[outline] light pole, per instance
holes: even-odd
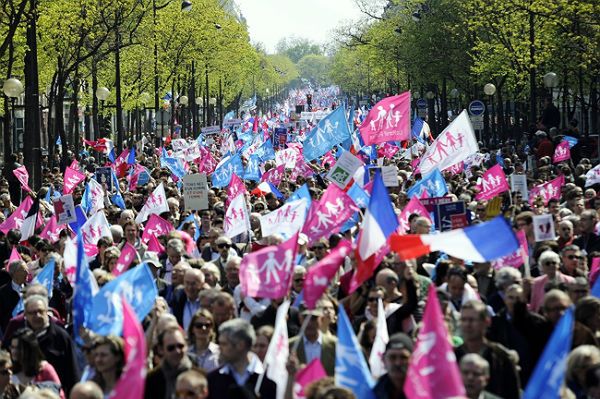
[[[496,92],[496,88],[494,84],[490,83],[489,83],[484,86],[484,92],[489,98],[491,114],[490,117],[490,122],[492,134],[492,139],[496,140],[495,139],[496,132],[495,115],[495,108],[493,104],[493,97]]]
[[[430,90],[425,93],[425,98],[427,99],[428,105],[428,122],[429,126],[433,129],[434,132],[437,132],[437,128],[435,114],[435,103],[434,101],[435,97],[435,93]]]
[[[458,98],[460,94],[459,90],[457,88],[453,88],[450,92],[450,96],[453,100],[453,107],[454,107],[453,111],[453,115],[458,113],[459,109]]]
[[[201,96],[199,96],[195,98],[195,101],[198,108],[197,108],[195,112],[198,114],[198,119],[200,116],[200,108],[204,109],[205,104],[204,103],[204,98]],[[203,125],[206,125],[206,121],[204,120],[202,121]],[[197,129],[199,134],[200,130],[200,129]]]
[[[186,114],[187,106],[189,103],[189,97],[184,95],[179,97],[179,102],[181,106],[181,114],[182,134],[182,138],[186,138]]]
[[[100,101],[101,105],[100,111],[101,115],[100,124],[100,131],[102,137],[104,130],[105,118],[103,114],[104,104],[104,103],[108,98],[110,95],[110,91],[105,87],[101,87],[97,89],[95,94],[97,99]]]
[[[4,81],[3,87],[3,91],[6,96],[10,98],[11,104],[11,112],[12,134],[12,153],[17,152],[17,135],[16,131],[15,110],[15,102],[18,97],[23,93],[24,87],[20,80],[14,78],[10,78]],[[6,156],[5,161],[6,163]]]
[[[543,76],[543,81],[546,88],[550,89],[550,93],[552,100],[553,98],[553,89],[558,86],[558,79],[557,74],[553,72],[549,72]]]
[[[215,107],[217,103],[217,99],[215,97],[211,97],[209,101],[209,106],[210,116],[209,121],[211,125],[215,123],[214,119],[215,117]]]

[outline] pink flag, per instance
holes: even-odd
[[[261,182],[263,182],[267,181],[272,183],[273,185],[278,186],[283,178],[284,176],[285,168],[284,164],[276,167],[269,170],[262,175]]]
[[[571,159],[569,142],[565,140],[560,143],[556,146],[553,158],[553,163],[557,163]]]
[[[309,309],[314,309],[317,302],[320,298],[332,279],[339,270],[346,256],[350,253],[352,245],[348,240],[342,240],[329,254],[320,261],[309,268],[304,284],[304,301]]]
[[[408,203],[404,208],[398,218],[399,224],[399,230],[400,234],[405,234],[410,229],[409,216],[412,214],[417,214],[420,216],[426,217],[432,223],[429,213],[416,196],[413,196]]]
[[[528,245],[525,232],[524,230],[520,230],[515,234],[519,242],[519,247],[516,251],[511,254],[498,259],[492,262],[492,266],[497,269],[507,266],[518,268],[526,262],[528,254]]]
[[[0,231],[7,234],[10,229],[20,229],[24,219],[26,218],[30,209],[32,205],[33,201],[31,197],[27,196],[21,203],[17,209],[0,225]]]
[[[550,199],[560,199],[561,191],[561,187],[565,184],[565,179],[564,175],[560,175],[560,176],[550,181],[543,184],[537,186],[530,190],[529,195],[529,203],[532,205],[537,197],[541,196],[544,201],[544,205],[546,205]]]
[[[294,181],[300,176],[307,178],[312,177],[314,173],[313,169],[305,162],[303,156],[298,156],[296,160],[296,164],[293,170],[292,168],[290,179]]]
[[[129,190],[131,191],[135,191],[138,184],[139,178],[141,174],[141,173],[145,171],[145,168],[141,165],[136,163],[133,172],[129,177]]]
[[[85,180],[85,174],[81,173],[78,171],[70,167],[67,167],[64,174],[64,186],[63,195],[72,193],[74,188],[83,181]]]
[[[123,330],[124,350],[126,362],[120,377],[109,396],[109,399],[142,399],[144,395],[146,372],[146,343],[144,331],[137,317],[135,312],[123,297],[122,299],[123,317]]]
[[[448,172],[452,174],[453,175],[457,175],[465,171],[464,170],[465,165],[464,161],[462,161],[460,162],[455,164],[445,169],[443,172]]]
[[[121,253],[116,265],[112,272],[113,276],[118,276],[128,269],[128,268],[135,258],[137,254],[136,248],[128,242],[126,242],[121,249]]]
[[[45,226],[40,235],[41,238],[47,239],[51,242],[54,243],[58,241],[60,232],[67,227],[64,225],[58,225],[57,220],[57,215],[52,215]]]
[[[476,196],[476,200],[488,200],[510,189],[504,172],[500,164],[496,164],[484,173],[481,179],[481,191]]]
[[[112,166],[118,178],[121,178],[125,176],[127,169],[128,165],[127,162],[129,154],[129,149],[127,148],[122,151],[122,152],[115,160],[114,164]]]
[[[312,217],[310,211],[302,232],[307,235],[309,243],[314,242],[325,236],[337,233],[339,230],[358,209],[352,199],[342,190],[334,184],[330,184],[320,199],[318,207],[314,211]]]
[[[600,258],[596,257],[592,259],[589,277],[590,285],[592,287],[593,287],[597,279],[600,274]]]
[[[302,399],[306,398],[304,390],[313,382],[321,379],[327,377],[326,372],[319,358],[317,357],[296,374],[294,388],[294,394],[297,399]]]
[[[384,143],[378,150],[378,156],[381,157],[389,158],[390,159],[399,151],[399,147],[390,143]]]
[[[157,236],[165,235],[174,230],[174,227],[166,220],[156,214],[151,214],[147,222],[142,235],[141,239],[143,243],[147,243],[150,239],[151,236]]]
[[[240,278],[241,289],[244,296],[277,299],[287,296],[291,282],[296,255],[298,234],[295,234],[288,240],[278,245],[269,246],[258,251],[249,253],[244,256],[240,266],[239,276]]]
[[[198,166],[199,172],[208,174],[212,173],[215,169],[218,163],[215,159],[210,151],[204,147],[200,147],[201,157],[194,160]]]
[[[427,303],[425,308],[422,327],[419,332],[415,348],[410,360],[404,385],[404,392],[408,399],[419,399],[465,397],[466,394],[449,336],[436,293],[435,287],[431,286],[429,290]]]
[[[394,141],[409,140],[411,131],[410,122],[410,92],[407,91],[399,95],[385,98],[378,102],[369,112],[359,129],[361,135],[366,146],[389,141]]]
[[[75,170],[80,171],[81,169],[79,165],[79,162],[75,159],[73,159],[72,163],[70,165],[71,168]]]
[[[331,167],[332,166],[336,163],[336,159],[334,155],[333,155],[331,151],[328,151],[323,157],[321,164],[322,167],[325,167],[328,163]]]
[[[20,254],[17,250],[17,248],[15,245],[12,249],[11,254],[8,261],[9,264],[14,261],[19,260],[23,259],[22,258]]]
[[[28,184],[29,176],[25,166],[24,165],[20,167],[13,170],[13,173],[17,179],[18,179],[21,184],[21,187],[25,190],[29,192],[33,192],[32,191]]]
[[[149,240],[147,245],[148,245],[147,251],[154,252],[160,255],[166,252],[164,246],[161,244],[156,236],[152,235]]]
[[[229,185],[227,189],[227,198],[225,206],[227,208],[231,202],[239,193],[246,194],[247,191],[243,181],[233,172]]]

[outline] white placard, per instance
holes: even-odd
[[[342,189],[344,189],[352,178],[358,168],[363,164],[361,160],[356,157],[348,151],[345,151],[336,162],[325,178],[332,182]]]
[[[510,177],[511,192],[519,192],[522,194],[522,198],[527,201],[529,199],[528,192],[527,183],[527,179],[526,175],[518,174],[511,174]]]
[[[539,215],[533,216],[533,221],[535,241],[538,242],[542,241],[555,240],[556,238],[553,216],[550,214]]]
[[[383,166],[381,169],[383,182],[386,187],[396,187],[399,185],[398,182],[398,170],[397,166],[393,165],[389,165],[391,166]]]
[[[208,187],[207,178],[205,174],[184,175],[183,179],[184,201],[186,210],[197,210],[208,209]]]
[[[65,224],[69,224],[77,221],[77,217],[75,213],[75,207],[73,198],[72,194],[68,194],[60,197],[53,201],[54,208],[57,219],[57,224],[60,225]]]

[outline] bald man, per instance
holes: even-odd
[[[103,393],[100,387],[95,383],[91,381],[87,381],[78,383],[74,386],[68,399],[103,399],[104,397]]]
[[[396,272],[390,269],[382,269],[377,273],[376,278],[376,286],[380,286],[384,288],[386,292],[386,297],[389,301],[387,302],[402,303],[402,294],[399,290],[399,278]]]

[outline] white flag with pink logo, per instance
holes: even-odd
[[[281,182],[284,176],[285,172],[284,164],[276,167],[269,170],[263,174],[261,178],[261,182],[271,182],[273,185],[278,186]]]
[[[232,199],[236,198],[240,194],[246,195],[247,191],[243,181],[233,172],[229,185],[227,189],[227,197],[225,206],[228,207]]]
[[[112,237],[110,226],[104,213],[104,211],[99,211],[87,220],[81,228],[81,235],[85,244],[95,246],[101,237]],[[87,247],[86,252],[87,254]]]
[[[298,235],[296,234],[286,241],[278,245],[269,246],[258,251],[246,254],[241,262],[239,274],[242,293],[246,296],[256,298],[256,297],[263,298],[277,299],[285,297],[289,290],[296,256]]]
[[[164,212],[169,212],[165,190],[163,184],[164,183],[160,183],[153,192],[148,198],[145,204],[137,216],[135,220],[138,224],[142,223],[148,219],[151,214],[155,214],[159,215]]]
[[[501,166],[498,163],[486,171],[481,178],[480,187],[480,192],[475,196],[476,200],[489,200],[510,189],[506,176]]]
[[[250,221],[249,214],[245,200],[245,196],[240,194],[235,197],[230,203],[225,215],[223,226],[226,236],[232,238],[250,230]]]
[[[67,167],[64,174],[64,180],[63,195],[72,193],[75,187],[85,180],[86,175],[70,167]]]
[[[105,193],[102,185],[93,179],[89,179],[88,186],[90,190],[91,202],[90,214],[94,214],[100,210],[100,209],[104,209],[104,197]]]
[[[280,234],[286,239],[300,230],[304,224],[307,211],[307,202],[305,198],[298,200],[289,202],[272,212],[260,216],[260,221],[262,236],[265,237],[275,234]]]
[[[565,140],[560,143],[556,146],[555,151],[553,157],[553,163],[557,163],[569,160],[571,158],[569,142]]]
[[[427,218],[431,223],[432,221],[429,213],[425,207],[416,196],[413,196],[408,203],[404,208],[400,214],[398,218],[399,225],[399,229],[400,234],[406,234],[410,230],[410,226],[409,219],[410,215],[415,214]]]
[[[435,168],[443,170],[466,159],[479,151],[478,144],[467,111],[465,109],[436,139],[421,158],[421,162],[419,168],[422,175],[429,175]]]

